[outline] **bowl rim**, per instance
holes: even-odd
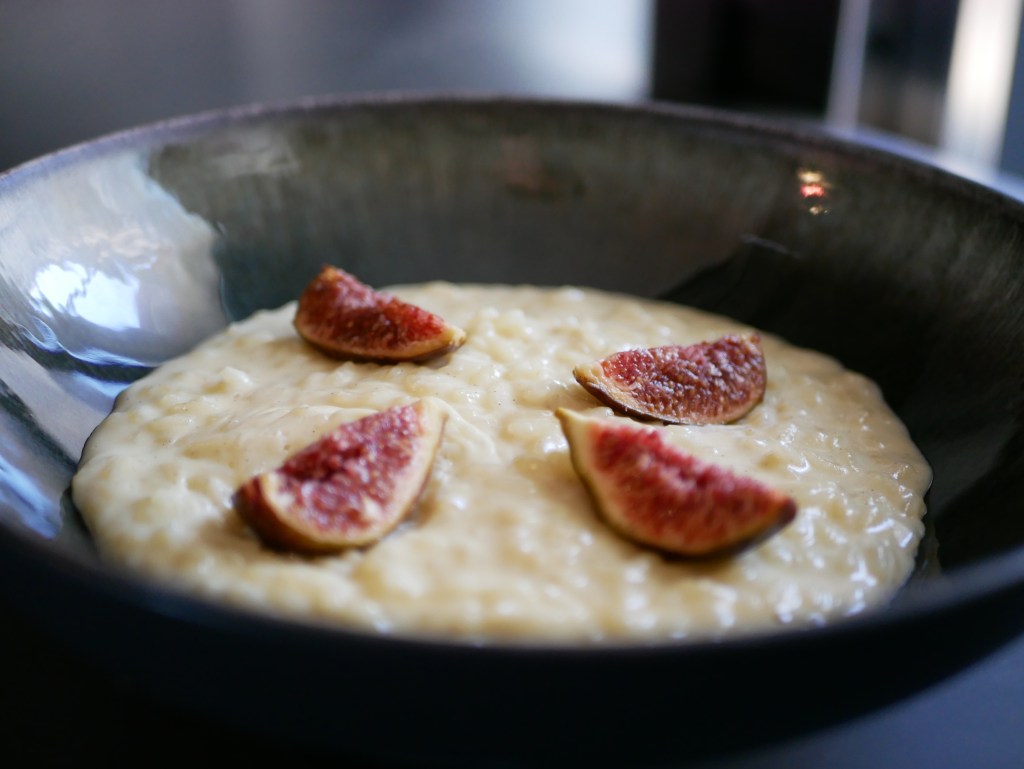
[[[849,617],[837,617],[820,626],[782,627],[710,639],[698,638],[611,639],[598,641],[509,639],[472,640],[402,632],[388,633],[312,620],[274,615],[197,595],[117,565],[59,550],[47,539],[4,523],[0,523],[0,554],[10,554],[64,583],[71,583],[113,603],[185,623],[197,630],[215,630],[267,639],[287,638],[322,648],[339,643],[364,644],[430,654],[453,652],[490,657],[526,659],[570,657],[577,660],[630,659],[685,655],[703,656],[799,647],[857,635],[866,636],[898,627],[916,624],[932,616],[952,613],[1005,590],[1024,586],[1024,548],[1001,553],[957,569],[954,576],[941,574],[928,578],[928,583],[903,588],[894,600]]]
[[[1012,548],[904,588],[892,603],[818,626],[774,629],[712,639],[628,639],[593,642],[490,640],[481,642],[407,634],[391,634],[269,615],[188,593],[95,559],[55,547],[52,540],[0,516],[0,553],[10,552],[63,579],[75,581],[112,600],[187,622],[195,627],[295,637],[299,633],[307,642],[335,644],[342,640],[426,651],[505,657],[565,657],[592,659],[717,654],[805,644],[856,633],[868,634],[955,610],[1002,591],[1024,586],[1024,547]],[[760,140],[825,151],[846,159],[882,166],[976,201],[1024,224],[1024,203],[1002,191],[924,158],[914,157],[829,131],[823,126],[698,105],[648,101],[626,102],[458,92],[370,92],[353,94],[314,96],[217,108],[154,121],[88,139],[45,154],[0,172],[0,197],[75,164],[126,150],[144,151],[175,141],[212,133],[231,125],[254,125],[274,119],[297,119],[356,110],[403,110],[413,107],[492,107],[570,110],[659,119],[741,134]]]
[[[446,107],[531,108],[552,110],[579,110],[623,116],[644,116],[727,130],[811,149],[819,149],[872,164],[894,168],[932,184],[980,197],[987,205],[1001,205],[1024,215],[1024,200],[1018,200],[987,181],[989,170],[930,151],[922,145],[899,141],[906,152],[896,151],[882,132],[865,131],[862,135],[851,135],[848,129],[802,118],[762,115],[747,111],[651,99],[629,101],[539,96],[491,92],[455,91],[405,91],[399,90],[325,94],[235,104],[157,119],[100,134],[45,153],[0,171],[0,194],[9,185],[24,184],[34,177],[48,175],[76,162],[127,149],[147,149],[173,138],[186,138],[214,132],[229,125],[254,124],[270,120],[363,109],[386,110],[406,110],[412,107]]]

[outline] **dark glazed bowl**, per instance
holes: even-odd
[[[307,744],[408,762],[642,765],[686,760],[760,744],[844,720],[918,691],[1002,645],[1024,628],[1024,208],[1006,197],[936,169],[824,136],[737,116],[689,109],[461,98],[390,98],[253,108],[194,117],[132,131],[58,153],[0,176],[0,585],[49,628],[155,692],[212,716]],[[84,442],[124,385],[236,318],[292,299],[325,260],[347,267],[373,285],[429,279],[584,284],[670,299],[729,315],[828,353],[877,380],[935,469],[927,534],[915,575],[890,607],[827,627],[723,642],[612,648],[489,647],[381,637],[255,616],[174,593],[102,563],[65,493]]]

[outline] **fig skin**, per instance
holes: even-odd
[[[390,532],[412,511],[427,482],[442,437],[447,415],[440,407],[426,400],[409,405],[394,407],[342,425],[295,454],[277,468],[253,476],[240,486],[233,499],[236,512],[255,532],[264,543],[276,549],[312,554],[329,553],[373,544]]]
[[[653,419],[672,424],[725,424],[742,418],[763,400],[767,382],[767,370],[758,334],[724,336],[714,341],[687,345],[674,345],[622,351],[590,363],[575,367],[573,373],[579,384],[600,401],[620,413],[643,419]]]
[[[598,419],[561,408],[555,412],[569,445],[572,465],[592,497],[600,517],[616,532],[637,544],[678,556],[704,558],[735,554],[775,534],[794,519],[798,507],[790,497],[754,479],[701,460],[663,441],[659,428],[639,425],[620,418]]]
[[[422,362],[448,354],[465,343],[466,336],[463,330],[448,323],[438,315],[383,292],[378,292],[342,269],[326,265],[306,287],[300,296],[293,324],[300,336],[323,353],[339,359],[379,363]]]

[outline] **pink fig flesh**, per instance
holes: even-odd
[[[331,266],[326,266],[307,286],[299,298],[294,325],[301,337],[324,353],[343,359],[384,363],[419,362],[439,357],[461,346],[465,341],[465,333],[436,314],[383,292],[376,291],[345,271]]]
[[[657,428],[641,426],[619,418],[596,419],[561,408],[556,412],[569,445],[573,467],[589,491],[600,515],[619,534],[635,543],[677,555],[703,557],[735,552],[769,537],[794,519],[798,507],[790,497],[754,479],[701,460],[665,442]]]
[[[575,368],[573,373],[578,382],[601,402],[626,415],[677,424],[723,424],[740,419],[763,399],[767,381],[766,365],[758,334],[728,335],[714,341],[687,345],[673,345],[623,351]]]
[[[427,481],[443,432],[446,415],[442,409],[423,400],[410,405],[399,406],[344,424],[287,459],[279,468],[255,475],[240,486],[235,495],[235,509],[265,543],[275,548],[308,553],[323,553],[372,544],[396,527],[412,510]]]

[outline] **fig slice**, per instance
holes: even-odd
[[[675,555],[701,557],[737,552],[767,538],[794,519],[798,507],[790,497],[756,480],[701,460],[664,441],[658,428],[640,425],[620,418],[598,419],[560,408],[556,413],[569,445],[572,465],[592,496],[599,514],[613,530],[633,542]]]
[[[765,360],[758,334],[724,336],[714,341],[687,345],[672,345],[622,351],[590,363],[577,366],[573,372],[577,381],[600,401],[623,414],[677,424],[723,424],[740,419],[763,399],[767,380]]]
[[[344,359],[383,363],[422,362],[445,354],[461,346],[466,340],[465,333],[436,314],[383,292],[378,292],[342,269],[328,265],[307,285],[299,299],[293,324],[301,337],[325,354]]]
[[[235,509],[266,544],[276,548],[308,553],[323,553],[372,544],[392,530],[413,508],[426,483],[442,436],[446,417],[444,410],[424,400],[413,404],[394,407],[342,425],[286,460],[280,467],[254,476],[241,485],[234,497]]]

